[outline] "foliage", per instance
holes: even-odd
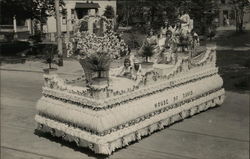
[[[5,17],[3,18],[1,18],[1,24],[3,19],[11,19],[11,21],[13,17],[16,16],[16,19],[23,20],[30,18],[33,19],[37,19],[42,23],[46,21],[47,17],[52,16],[55,14],[55,10],[54,3],[55,5],[55,0],[1,0],[1,17]],[[63,0],[60,0],[59,3],[62,8],[64,5],[64,4]],[[65,14],[65,11],[63,10],[64,11],[63,14]]]
[[[2,0],[0,1],[1,5],[1,24],[12,24],[12,20],[15,15],[16,17],[16,19],[23,20],[27,19],[28,18],[32,17],[33,13],[32,12],[32,0]]]
[[[41,22],[45,22],[47,20],[47,16],[48,17],[55,15],[55,0],[33,0],[32,8],[33,16],[32,18],[37,19]],[[63,8],[65,4],[63,0],[59,0],[59,6],[63,9]],[[66,14],[65,10],[62,10],[63,12],[61,13]]]
[[[45,54],[46,61],[49,65],[50,70],[52,68],[51,65],[54,61],[54,58],[57,53],[57,45],[53,44],[46,44],[42,51],[43,51],[44,56]]]
[[[148,58],[153,56],[154,55],[153,48],[147,41],[144,41],[144,42],[140,50],[139,51],[139,55],[146,58],[146,62],[148,62]]]
[[[9,42],[13,41],[14,39],[14,32],[1,32],[2,35],[4,35],[4,39]]]
[[[39,39],[38,37],[42,35],[37,35],[41,33],[43,29],[43,25],[42,24],[46,23],[47,18],[51,16],[55,15],[55,0],[0,0],[1,4],[1,18],[0,24],[12,24],[13,18],[15,16],[17,20],[17,22],[21,22],[29,18],[32,19],[35,25],[40,24],[40,28],[35,27],[35,31],[40,29],[40,33],[35,32],[36,37],[33,38]],[[63,0],[59,0],[59,4],[62,9],[62,14],[66,14],[66,10],[64,8],[63,10],[64,4]],[[41,40],[37,40],[35,41],[39,41]]]
[[[213,24],[212,22],[216,15],[217,15],[216,10],[217,6],[213,1],[209,0],[151,0],[146,0],[144,1],[122,1],[118,3],[118,7],[117,11],[118,15],[118,22],[122,25],[135,25],[133,22],[133,17],[138,17],[143,19],[143,25],[146,25],[150,24],[150,28],[158,30],[164,23],[167,19],[170,23],[170,24],[174,24],[178,18],[180,11],[187,11],[195,23],[194,26],[198,33],[205,33],[207,32],[206,28]]]
[[[46,23],[47,18],[51,16],[55,16],[55,0],[32,0],[32,16],[31,18],[39,21],[40,25],[40,30],[42,33],[43,29],[42,24]],[[63,8],[65,4],[63,0],[59,0],[59,8],[60,6],[62,10],[62,14],[66,14],[66,10],[64,9]]]
[[[31,41],[32,40],[35,44],[36,43],[42,42],[42,32],[41,31],[37,30],[34,35],[33,35],[29,37]]]
[[[121,52],[128,51],[128,48],[124,41],[116,33],[112,31],[110,27],[107,27],[108,30],[102,35],[104,36],[97,36],[97,35],[93,33],[89,33],[88,31],[80,31],[78,30],[74,35],[69,44],[68,56],[75,54],[79,55],[81,59],[82,58],[90,57],[98,52],[104,53],[111,58],[118,58],[121,56]],[[108,23],[107,26],[111,25],[107,19],[105,17],[101,16],[85,16],[83,20],[82,18],[78,23],[78,28],[80,28],[82,23],[89,18],[99,18],[104,20]]]
[[[97,53],[93,53],[92,56],[87,57],[84,59],[80,60],[83,67],[86,69],[94,72],[99,71],[107,71],[109,68],[111,60],[108,56],[107,57],[105,52],[95,52]]]
[[[209,30],[211,31],[215,30],[215,25],[213,22],[217,15],[218,15],[217,10],[218,7],[217,4],[210,0],[192,0],[189,8],[189,12],[190,16],[194,21],[194,28],[198,34],[208,35],[210,33]]]
[[[136,33],[126,33],[128,34],[124,34],[128,37],[124,37],[124,39],[126,43],[130,49],[136,49],[140,47],[141,46],[138,38],[136,35]]]
[[[2,42],[0,43],[1,53],[2,56],[15,56],[20,52],[30,48],[29,42],[15,41],[11,42]]]
[[[235,13],[236,27],[236,31],[238,32],[242,32],[243,30],[243,20],[245,12],[245,9],[248,7],[250,7],[250,1],[248,0],[230,0],[229,3],[231,6]]]
[[[84,58],[89,57],[98,52],[103,52],[105,53],[112,58],[116,58],[120,57],[120,52],[122,51],[126,51],[127,49],[127,47],[124,41],[123,40],[119,40],[117,36],[112,32],[106,32],[103,37],[95,36],[97,35],[87,32],[77,32],[71,40],[73,41],[70,43],[71,52],[68,53],[68,56],[70,56],[75,53],[79,55],[80,55],[81,58]]]
[[[243,66],[249,68],[250,70],[250,58],[248,58],[245,62]]]
[[[103,16],[104,16],[109,19],[111,19],[115,17],[115,15],[113,7],[108,5],[109,6],[106,6]]]
[[[121,38],[119,34],[115,33],[112,29],[110,21],[105,17],[103,16],[97,16],[89,15],[91,16],[86,16],[82,19],[77,22],[76,25],[76,32],[70,40],[68,47],[67,57],[68,56],[72,56],[73,54],[78,55],[79,60],[84,69],[85,73],[89,72],[90,71],[98,71],[99,73],[99,77],[101,76],[100,71],[107,71],[109,68],[110,63],[112,59],[116,59],[120,57],[125,52],[126,55],[128,52],[128,48],[125,42]],[[81,25],[83,25],[85,21],[86,21],[90,18],[95,18],[101,20],[107,24],[106,26],[107,31],[105,31],[102,35],[104,36],[99,36],[93,33],[89,33],[88,31],[81,31]]]

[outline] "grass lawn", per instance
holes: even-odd
[[[245,31],[242,33],[236,33],[235,31],[231,30],[227,31],[225,31],[221,32],[222,35],[218,38],[216,40],[217,45],[221,46],[238,47],[250,47],[250,30]]]
[[[218,50],[217,53],[217,65],[219,68],[219,72],[221,75],[224,81],[224,86],[226,90],[235,91],[250,91],[250,32],[249,30],[242,33],[235,33],[235,31],[230,31],[224,32],[225,34],[220,37],[216,40],[217,45],[222,46],[229,47],[228,50]],[[244,48],[249,46],[249,50],[243,49],[238,51],[232,50],[237,47],[240,48],[240,47]]]
[[[250,52],[248,51],[236,51],[228,50],[225,50],[221,51],[217,51],[217,66],[219,66],[219,72],[221,75],[224,81],[224,86],[226,90],[237,91],[243,91],[247,90],[250,91],[250,69],[249,65],[250,61]]]

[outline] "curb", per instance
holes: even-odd
[[[12,71],[23,72],[27,72],[40,73],[45,73],[43,71],[39,71],[29,70],[22,70],[14,69],[10,69],[0,68],[0,70],[5,71]]]
[[[43,71],[39,71],[29,70],[25,70],[11,69],[0,68],[0,71],[11,71],[15,72],[13,71],[20,72],[27,72],[36,73],[40,73],[45,74],[45,72]],[[63,75],[78,75],[79,77],[79,74],[75,74],[63,73],[58,73],[56,74]]]

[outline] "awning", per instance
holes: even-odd
[[[76,3],[75,8],[78,9],[95,9],[100,8],[99,4],[97,3]]]

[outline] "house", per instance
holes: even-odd
[[[61,28],[62,32],[69,32],[73,30],[75,21],[76,19],[80,19],[84,17],[86,15],[103,15],[105,9],[108,5],[113,7],[116,16],[116,0],[90,0],[92,1],[86,0],[64,0],[65,4],[65,6],[64,8],[66,12],[66,14],[61,16]],[[47,24],[44,25],[44,32],[47,33],[55,33],[56,31],[56,20],[54,16],[50,16],[52,17],[48,17]]]
[[[229,2],[231,1],[229,0],[218,0],[216,1],[218,5],[218,22],[219,26],[234,25],[235,25],[235,14],[233,9],[232,8],[232,7]],[[248,8],[245,9],[244,20],[243,18],[244,23],[249,23],[250,21],[250,9]]]

